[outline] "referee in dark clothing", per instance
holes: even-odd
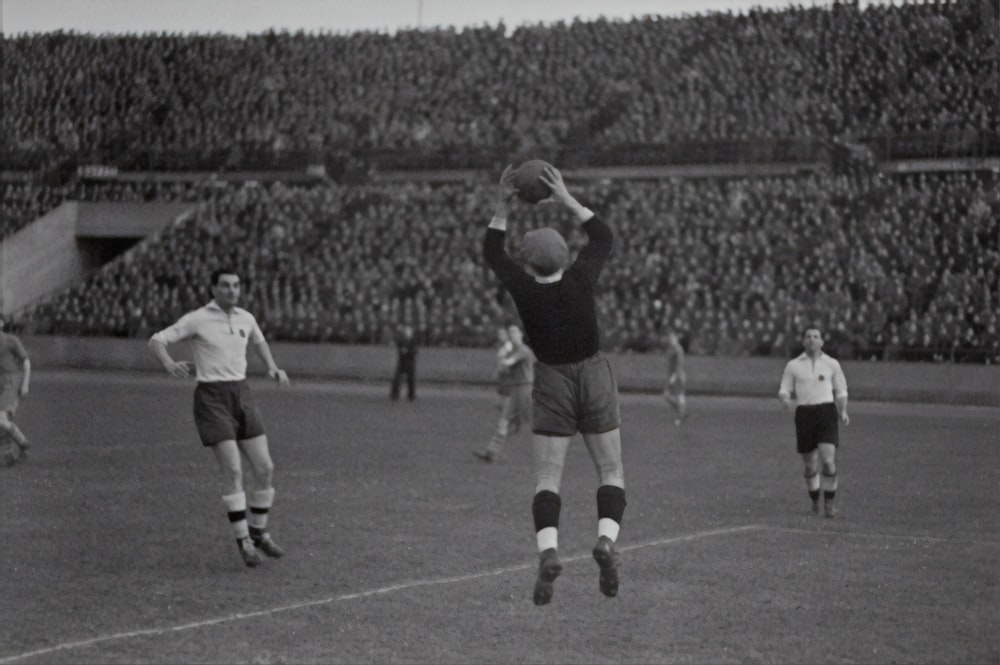
[[[394,401],[399,400],[403,377],[406,377],[407,394],[410,401],[415,399],[416,366],[417,352],[417,342],[413,327],[409,325],[404,325],[399,330],[395,340],[397,352],[397,362],[390,390],[390,398]]]
[[[616,382],[608,360],[601,354],[595,300],[597,280],[612,251],[614,238],[611,229],[568,192],[560,172],[548,165],[540,178],[551,189],[551,200],[566,207],[589,239],[573,264],[568,267],[569,249],[563,237],[551,227],[525,233],[522,245],[524,269],[504,251],[508,215],[516,189],[515,172],[509,165],[502,174],[496,211],[485,234],[483,257],[512,297],[524,326],[527,342],[537,359],[533,392],[533,448],[535,475],[533,514],[540,562],[534,592],[535,605],[547,604],[553,596],[553,583],[563,569],[558,554],[558,527],[561,504],[559,488],[569,441],[578,432],[582,434],[600,480],[597,492],[598,540],[592,553],[600,568],[599,585],[604,596],[615,597],[619,587],[617,554],[614,546],[626,504],[621,448],[619,402]]]

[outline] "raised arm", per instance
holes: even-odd
[[[497,276],[503,281],[514,278],[521,270],[514,261],[509,257],[504,248],[507,226],[507,221],[511,206],[511,201],[516,194],[515,179],[516,175],[512,166],[508,164],[501,176],[495,212],[488,226],[483,245],[483,258]]]
[[[551,199],[565,206],[572,214],[573,219],[588,236],[588,242],[576,258],[575,265],[595,282],[613,249],[614,236],[609,226],[597,217],[593,211],[583,205],[568,191],[561,173],[553,167],[546,165],[540,177],[551,190]]]
[[[551,190],[550,199],[561,204],[571,211],[576,222],[582,225],[594,217],[594,212],[584,206],[568,191],[560,171],[552,166],[545,166],[539,177]]]

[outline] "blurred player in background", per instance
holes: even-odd
[[[19,460],[26,460],[30,446],[29,441],[13,420],[20,399],[26,398],[29,392],[31,368],[30,360],[20,340],[15,336],[4,331],[5,325],[4,319],[0,318],[0,435],[4,439],[9,439],[10,443],[3,447],[3,461],[6,466],[12,466]]]
[[[509,166],[502,173],[497,208],[484,237],[483,256],[513,299],[525,329],[526,338],[537,359],[533,397],[533,447],[535,475],[533,514],[540,563],[533,596],[536,606],[551,602],[554,582],[563,569],[558,554],[558,528],[561,506],[560,483],[570,439],[581,432],[598,474],[600,486],[597,491],[598,539],[592,553],[600,568],[599,587],[606,596],[615,597],[619,586],[617,553],[614,546],[626,504],[621,448],[620,419],[617,385],[609,362],[600,352],[595,300],[596,282],[613,249],[614,236],[610,228],[568,192],[560,172],[547,164],[540,177],[551,191],[550,200],[566,207],[589,240],[571,266],[566,241],[551,227],[530,231],[523,238],[524,269],[504,251],[508,215],[516,189],[517,173]]]
[[[666,349],[665,354],[667,365],[667,382],[663,394],[664,399],[672,406],[675,412],[674,424],[679,427],[686,418],[688,413],[686,402],[686,386],[685,353],[676,333],[670,331],[667,335]]]
[[[403,377],[406,376],[408,396],[409,401],[415,400],[415,395],[417,344],[414,329],[411,325],[402,325],[395,338],[395,344],[397,352],[397,362],[391,385],[390,398],[395,401],[399,399]]]
[[[195,424],[203,445],[212,449],[222,473],[224,494],[222,499],[235,535],[240,554],[248,568],[262,564],[261,551],[273,558],[281,557],[284,551],[276,544],[267,530],[268,518],[275,494],[272,482],[274,468],[263,423],[246,381],[247,347],[250,343],[267,368],[268,375],[281,385],[289,385],[288,376],[275,363],[268,345],[253,315],[237,306],[241,290],[240,278],[235,271],[227,268],[212,272],[211,283],[214,299],[205,306],[184,315],[176,323],[152,336],[148,346],[167,372],[180,379],[190,376],[190,362],[174,362],[167,350],[167,345],[186,340],[191,341],[198,384],[194,396],[194,414]],[[246,457],[250,468],[249,501],[244,488],[241,454]]]
[[[531,426],[532,392],[534,377],[534,355],[530,348],[524,343],[522,330],[516,325],[510,325],[506,330],[508,342],[498,349],[498,389],[503,396],[500,415],[495,432],[484,451],[475,451],[474,456],[491,463],[503,460],[504,455],[504,447],[509,436],[521,429],[522,423],[527,429]]]
[[[508,372],[506,367],[503,363],[504,357],[512,351],[513,347],[510,340],[510,336],[506,325],[500,325],[497,330],[497,352],[496,363],[493,377],[497,382],[497,393],[500,398],[498,402],[498,409],[502,411],[507,397],[509,394],[509,386],[506,379]]]
[[[821,328],[813,326],[804,330],[802,337],[804,352],[786,363],[779,391],[779,399],[786,409],[796,400],[795,419],[797,450],[804,462],[806,482],[814,513],[819,513],[820,490],[822,489],[825,517],[834,517],[838,511],[835,505],[835,496],[837,488],[836,450],[839,445],[839,424],[849,425],[850,420],[847,411],[848,391],[845,377],[838,361],[822,352],[823,338]],[[822,465],[822,478],[818,477]]]

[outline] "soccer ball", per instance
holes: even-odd
[[[551,190],[539,177],[545,166],[551,166],[548,162],[536,159],[523,162],[516,170],[516,177],[515,184],[519,198],[528,203],[534,204],[551,196]]]

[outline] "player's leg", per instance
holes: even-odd
[[[593,555],[600,568],[600,590],[605,595],[613,598],[617,593],[619,584],[617,555],[615,545],[626,504],[620,428],[620,411],[617,386],[610,363],[599,353],[581,368],[580,391],[582,408],[580,428],[599,478],[597,494],[598,514],[598,541],[593,550]]]
[[[815,425],[816,409],[811,406],[800,406],[796,408],[794,416],[796,436],[796,449],[804,462],[804,477],[808,493],[812,503],[812,512],[819,513],[820,482],[819,477],[819,459],[817,450],[816,429]]]
[[[278,558],[285,553],[274,541],[267,529],[270,511],[273,505],[275,493],[273,482],[274,464],[269,452],[268,442],[265,433],[239,442],[239,446],[247,459],[251,477],[249,485],[253,488],[249,493],[249,513],[248,517],[249,535],[255,546],[270,557]]]
[[[555,436],[535,433],[532,438],[532,448],[534,460],[535,486],[532,508],[533,517],[536,534],[536,542],[540,563],[533,597],[535,605],[542,605],[550,602],[553,594],[553,583],[563,569],[558,556],[558,531],[561,503],[559,491],[565,459],[571,437]]]
[[[678,417],[682,423],[688,417],[688,409],[686,401],[686,378],[678,381],[678,384],[676,388],[676,394]]]
[[[211,448],[216,459],[222,479],[223,494],[222,498],[233,530],[240,553],[246,565],[252,567],[259,565],[262,560],[249,537],[246,496],[244,490],[240,450],[235,439],[229,439],[213,444]]]
[[[834,517],[838,512],[834,502],[837,488],[837,470],[835,462],[836,449],[839,444],[839,419],[835,403],[829,402],[815,407],[815,435],[814,439],[818,447],[821,466],[821,486],[824,498],[824,513],[826,517]]]
[[[402,360],[398,358],[391,384],[390,397],[393,400],[398,400],[400,393],[401,384],[404,370]]]
[[[672,385],[668,384],[664,389],[662,395],[663,399],[672,407],[676,409],[677,405],[677,401],[672,391]]]
[[[531,384],[527,384],[523,386],[518,386],[516,393],[516,397],[518,401],[518,423],[519,429],[530,432],[533,426],[533,411],[532,394],[533,390]]]
[[[249,537],[246,515],[246,497],[244,489],[241,455],[237,442],[242,414],[239,406],[245,385],[241,386],[230,383],[199,383],[195,390],[193,408],[194,421],[203,446],[211,448],[221,475],[223,495],[222,499],[235,535],[238,548],[245,564],[250,568],[263,562]]]
[[[11,467],[17,463],[16,444],[9,435],[6,430],[0,429],[0,455],[2,455],[2,461],[4,466]]]
[[[664,391],[663,397],[672,408],[675,414],[674,421],[675,426],[679,426],[682,422],[682,403],[680,397],[676,394],[674,386],[671,383]]]
[[[510,432],[515,408],[514,398],[511,393],[503,397],[501,412],[498,418],[495,430],[484,451],[473,451],[476,457],[490,463],[498,461],[502,458],[503,448]]]
[[[413,401],[416,396],[416,359],[414,358],[408,362],[407,371],[407,378],[408,400]]]
[[[818,448],[818,453],[822,467],[821,474],[821,483],[824,500],[824,513],[826,517],[834,517],[838,512],[835,503],[835,499],[838,483],[835,459],[836,453],[836,446],[831,443],[819,443]]]
[[[8,467],[17,461],[17,457],[14,453],[14,445],[19,449],[21,459],[27,457],[30,444],[27,438],[19,428],[11,417],[11,411],[5,410],[0,410],[0,434],[5,438],[10,440],[10,445],[9,449],[4,451],[4,460],[6,464],[9,458]]]
[[[558,557],[558,526],[561,507],[560,486],[566,455],[571,437],[578,431],[577,366],[550,366],[540,362],[535,366],[535,378],[532,390],[532,436],[531,445],[534,464],[535,491],[532,509],[540,560],[534,598],[535,603],[540,605],[550,602],[552,595],[552,582],[563,569]]]
[[[617,554],[613,545],[618,537],[626,503],[622,457],[620,428],[611,431],[597,434],[584,434],[584,439],[598,475],[600,484],[597,493],[598,529],[598,541],[593,551],[593,555],[601,570],[599,581],[601,590],[606,596],[613,597],[617,594],[619,583]]]
[[[804,464],[804,477],[808,493],[812,502],[812,510],[815,514],[819,512],[820,487],[819,466],[819,456],[818,451],[814,449],[810,452],[800,454]]]

